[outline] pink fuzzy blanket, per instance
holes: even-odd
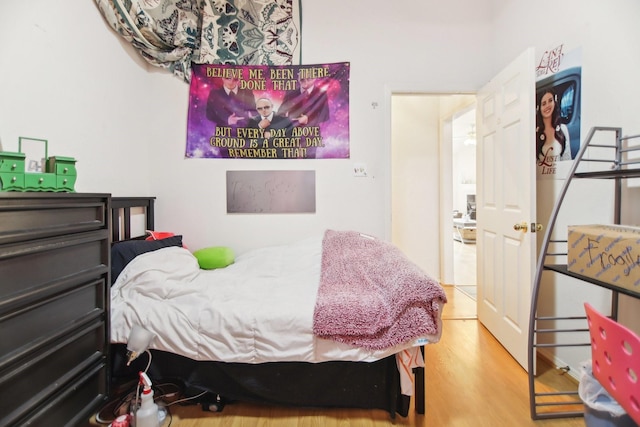
[[[412,262],[395,245],[352,231],[341,231],[327,230],[324,235],[320,283],[314,312],[313,331],[317,336],[369,349],[385,349],[423,336],[440,334],[440,306],[446,302],[446,295],[438,282],[431,278]]]

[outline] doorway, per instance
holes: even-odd
[[[477,108],[476,123],[478,146],[476,163],[478,224],[477,231],[477,296],[476,307],[478,320],[486,327],[523,367],[527,370],[528,340],[527,333],[531,310],[531,289],[536,259],[535,238],[518,225],[535,221],[536,183],[534,150],[535,120],[535,71],[534,48],[528,48],[472,96]],[[395,244],[395,227],[417,227],[404,233],[403,237],[411,237],[408,241],[420,243],[425,250],[415,255],[432,269],[425,269],[446,284],[453,275],[453,257],[451,233],[453,227],[450,174],[451,165],[441,159],[451,158],[451,140],[444,137],[451,134],[451,118],[455,112],[470,104],[452,106],[455,102],[445,105],[446,97],[435,95],[441,103],[433,108],[440,114],[433,126],[433,115],[420,110],[419,120],[405,123],[406,130],[420,127],[421,132],[415,135],[415,152],[411,152],[405,165],[413,168],[398,168],[395,156],[395,107],[391,108],[391,120],[390,191],[386,192],[392,212],[388,216]],[[418,221],[400,225],[396,221],[396,172],[401,172],[405,181],[418,182],[422,187],[403,200],[405,211],[413,211],[416,201],[426,207]],[[419,115],[414,111],[406,111],[408,117]],[[390,91],[391,104],[396,94]],[[432,196],[435,187],[437,194]]]
[[[477,293],[476,272],[476,207],[475,203],[476,189],[476,135],[475,131],[476,119],[476,109],[473,105],[454,113],[451,126],[452,130],[451,147],[452,145],[451,166],[452,209],[453,223],[453,285],[475,301]],[[443,158],[443,162],[449,161]]]
[[[469,308],[465,318],[475,317],[476,254],[474,242],[470,240],[473,228],[470,224],[466,230],[454,228],[454,210],[460,211],[460,220],[468,215],[467,207],[469,196],[475,195],[475,146],[472,141],[475,124],[475,95],[464,94],[392,93],[391,98],[391,218],[392,242],[402,249],[409,257],[427,272],[455,290],[461,299],[470,299],[464,306]],[[456,240],[460,235],[464,235],[464,241]]]

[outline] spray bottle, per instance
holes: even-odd
[[[137,409],[135,416],[135,427],[159,427],[160,423],[159,424],[158,407],[154,400],[154,395],[151,381],[145,372],[139,372],[140,382],[143,387],[143,390],[141,394],[141,403],[140,408]]]

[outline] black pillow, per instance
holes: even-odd
[[[125,266],[137,256],[141,254],[172,246],[182,246],[182,236],[178,235],[158,240],[134,240],[118,242],[111,247],[111,284],[113,285]]]

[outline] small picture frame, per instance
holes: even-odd
[[[25,155],[25,173],[44,173],[46,168],[46,160],[48,156],[48,140],[26,137],[19,137],[19,151]]]

